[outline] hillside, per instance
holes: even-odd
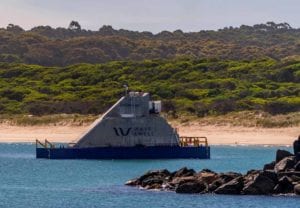
[[[0,62],[36,64],[46,66],[64,66],[81,63],[89,63],[93,64],[114,61],[141,61],[147,59],[169,59],[186,57],[196,59],[215,58],[222,60],[252,60],[264,58],[270,58],[278,60],[286,57],[300,55],[300,29],[292,28],[288,23],[282,23],[278,24],[271,22],[249,26],[243,25],[237,28],[230,27],[221,29],[217,31],[204,31],[185,33],[179,30],[173,32],[163,31],[157,34],[153,34],[150,32],[140,32],[125,30],[124,29],[116,30],[109,26],[103,26],[97,31],[93,31],[82,29],[79,23],[72,21],[68,28],[52,28],[49,26],[39,26],[26,31],[19,26],[11,24],[4,28],[0,29]]]
[[[256,60],[248,60],[196,59],[147,60],[141,61],[114,61],[102,64],[80,64],[63,67],[50,67],[13,63],[0,63],[0,114],[30,114],[39,115],[61,113],[97,114],[103,112],[123,94],[123,85],[127,83],[132,90],[148,91],[153,95],[153,99],[162,99],[164,103],[164,111],[174,117],[181,113],[199,116],[224,114],[231,112],[249,110],[260,110],[275,114],[300,111],[300,60],[296,58],[288,58],[280,60],[267,58]]]

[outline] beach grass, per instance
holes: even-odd
[[[163,113],[163,115],[169,122],[178,124],[183,125],[197,124],[203,126],[211,125],[220,126],[232,126],[253,127],[274,128],[287,127],[291,127],[300,126],[300,112],[296,112],[287,114],[271,115],[267,113],[259,111],[243,111],[241,112],[235,112],[229,113],[225,115],[219,115],[202,117],[198,117],[190,115],[179,115],[176,119]],[[55,114],[51,115],[38,116],[28,115],[0,115],[0,123],[9,125],[24,126],[52,125],[60,125],[64,126],[68,125],[73,126],[81,126],[90,124],[100,116],[98,115],[92,115],[70,114]]]
[[[196,123],[202,126],[214,125],[219,126],[234,126],[251,127],[274,128],[287,127],[291,127],[300,126],[300,112],[296,112],[287,114],[272,115],[268,113],[260,111],[243,111],[241,112],[234,112],[223,115],[208,116],[199,118],[194,116],[186,115],[179,116],[179,119],[167,119],[172,122],[179,123],[183,125],[188,125],[192,123]]]
[[[27,126],[48,125],[63,125],[61,126],[68,125],[77,126],[88,125],[98,118],[98,116],[96,115],[91,115],[69,114],[54,114],[52,115],[37,116],[29,115],[0,115],[0,123],[4,124],[20,126]]]

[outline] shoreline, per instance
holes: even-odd
[[[207,136],[209,145],[250,146],[290,146],[300,133],[300,127],[269,128],[253,127],[228,126],[207,125],[203,126],[196,123],[191,123],[187,125],[180,124],[172,124],[175,129],[176,127],[180,136]],[[89,127],[89,125],[76,126],[68,125],[51,125],[29,126],[17,126],[5,124],[0,124],[0,143],[35,143],[36,139],[42,140],[46,139],[51,142],[58,143],[69,143],[80,137]]]

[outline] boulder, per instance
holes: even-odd
[[[275,183],[279,182],[278,181],[278,177],[277,173],[273,170],[267,170],[263,171],[260,173],[261,175],[266,177],[270,179]]]
[[[274,188],[273,192],[276,194],[282,194],[293,193],[294,189],[294,185],[292,183],[292,179],[288,178],[290,177],[285,176],[281,177],[278,181],[278,183]]]
[[[288,151],[284,150],[278,149],[276,153],[276,163],[277,163],[283,159],[287,157],[294,156],[293,154]]]
[[[153,183],[144,187],[143,188],[151,190],[154,189],[162,189],[162,185],[157,183]]]
[[[188,169],[187,167],[184,167],[180,169],[179,170],[174,172],[173,174],[172,172],[173,177],[178,177],[191,176],[195,175],[196,172],[192,169]]]
[[[144,175],[140,176],[139,180],[142,181],[147,178],[150,177],[166,177],[171,176],[171,173],[166,169],[162,169],[160,170],[154,170],[146,172]]]
[[[300,181],[300,177],[296,175],[292,175],[289,177],[293,182],[294,183],[299,183]]]
[[[273,180],[261,173],[254,175],[254,180],[250,180],[253,178],[248,176],[248,178],[246,178],[246,182],[244,187],[242,191],[244,194],[251,195],[266,195],[271,194],[276,184],[275,184]]]
[[[163,178],[159,177],[149,177],[145,179],[141,182],[140,186],[141,185],[143,187],[150,186],[154,184],[161,184],[159,185],[163,184],[164,180]]]
[[[217,173],[209,169],[203,169],[198,173],[205,173],[203,172],[208,173],[215,173],[215,174]]]
[[[228,173],[223,173],[219,174],[219,176],[224,182],[225,183],[226,183],[234,179],[235,178],[240,177],[238,176],[242,176],[242,174],[234,172],[226,172]]]
[[[219,187],[225,183],[224,180],[223,180],[219,178],[220,179],[218,179],[214,181],[210,184],[208,184],[208,192],[213,192]]]
[[[300,184],[298,184],[294,186],[294,193],[298,195],[300,195]]]
[[[171,182],[170,183],[170,184],[175,186],[178,185],[188,182],[191,182],[198,181],[196,177],[194,176],[187,176],[185,177],[177,177],[173,178]]]
[[[125,185],[131,186],[135,186],[139,185],[140,182],[138,178],[134,178],[136,179],[132,179],[126,182]]]
[[[295,156],[288,156],[290,157],[286,157],[281,160],[277,163],[276,164],[274,168],[275,172],[281,172],[286,171],[290,169],[293,169],[295,165]]]
[[[202,181],[207,184],[211,184],[211,183],[219,178],[219,175],[213,172],[200,172],[195,176],[199,179],[198,180]]]
[[[189,182],[183,183],[177,186],[177,188],[175,190],[176,193],[200,193],[204,191],[205,189],[206,191],[206,186],[203,182],[197,181],[192,181],[194,182]]]
[[[240,176],[230,181],[229,182],[222,185],[215,190],[214,193],[219,194],[230,194],[235,195],[240,194],[242,190],[244,185],[243,178],[244,177]]]
[[[163,182],[168,180],[171,175],[171,174],[168,170],[164,169],[163,170],[159,170],[149,171],[144,174],[138,178],[133,179],[126,182],[125,185],[134,186],[142,186],[144,187],[153,184],[162,184]]]
[[[264,165],[263,170],[274,170],[274,169],[276,162],[274,161],[270,162],[272,163],[268,163]]]
[[[247,172],[245,176],[244,174],[244,178],[245,184],[251,181],[254,181],[258,174],[259,174],[263,171],[259,170],[251,170]]]
[[[300,171],[300,161],[298,161],[294,167],[295,171]]]

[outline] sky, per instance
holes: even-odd
[[[247,25],[251,25],[273,21],[277,23],[285,22],[289,23],[292,27],[300,28],[300,0],[0,0],[0,28],[5,27],[10,23],[18,25],[25,29],[29,29],[35,26],[44,25],[49,25],[52,27],[67,27],[72,20],[78,21],[83,29],[97,30],[104,25],[111,25],[116,29],[125,29],[137,31],[149,31],[156,33],[165,30],[172,31],[180,29],[186,32],[196,32],[202,30],[214,30],[230,26],[238,27],[243,24]]]

